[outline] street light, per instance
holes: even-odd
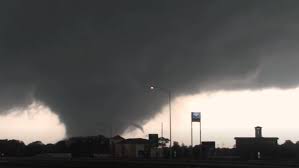
[[[160,90],[167,93],[168,94],[169,104],[169,127],[170,131],[169,129],[170,135],[170,142],[169,146],[170,150],[170,158],[172,158],[172,136],[171,131],[172,133],[171,128],[172,124],[171,123],[172,119],[171,121],[171,93],[170,89],[162,88],[158,87],[150,86],[150,90]]]

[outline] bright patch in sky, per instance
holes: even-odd
[[[210,140],[215,141],[218,147],[232,147],[235,142],[233,137],[254,136],[254,127],[258,125],[263,127],[263,136],[268,137],[279,137],[279,143],[283,143],[285,140],[289,139],[295,142],[299,139],[299,126],[298,122],[299,118],[299,106],[297,101],[299,100],[299,88],[284,90],[274,89],[235,91],[222,91],[183,96],[175,98],[172,104],[172,130],[173,140],[189,145],[191,141],[190,137],[191,117],[191,112],[201,112],[202,122],[202,141]],[[9,114],[0,116],[0,139],[17,139],[22,140],[26,143],[39,140],[45,143],[54,143],[64,138],[66,131],[64,124],[60,122],[59,117],[47,107],[38,103],[34,103],[27,108],[16,110]],[[168,106],[166,105],[161,111],[144,125],[144,134],[139,130],[135,130],[124,134],[125,137],[140,137],[147,138],[147,134],[152,133],[157,133],[161,134],[161,123],[163,123],[163,133],[165,137],[169,137],[169,119]],[[194,144],[199,144],[199,123],[193,123],[193,128]],[[167,96],[160,99],[167,99]]]
[[[44,143],[54,143],[64,138],[66,133],[65,125],[59,121],[59,117],[55,114],[47,107],[37,103],[34,103],[24,109],[16,109],[12,112],[6,115],[0,116],[0,139],[15,139],[24,141],[27,144],[36,141],[40,140]]]
[[[299,118],[299,88],[285,90],[275,89],[232,91],[222,91],[177,97],[172,103],[172,140],[189,145],[191,142],[191,112],[201,112],[202,120],[202,141],[216,141],[217,147],[232,147],[235,142],[234,137],[240,137],[247,136],[251,137],[255,136],[254,131],[254,126],[263,126],[263,137],[279,137],[279,143],[283,143],[285,140],[289,139],[295,142],[299,140],[299,126],[298,122]],[[169,117],[168,106],[164,106],[159,113],[144,125],[144,133],[138,130],[125,133],[124,137],[142,137],[146,138],[148,133],[157,133],[161,134],[161,124],[163,121],[164,133],[164,137],[169,137]],[[193,128],[194,144],[199,144],[199,123],[193,123]]]

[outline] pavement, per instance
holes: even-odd
[[[294,162],[280,161],[282,162],[274,161],[248,161],[244,162],[238,161],[189,161],[167,160],[108,160],[92,159],[84,158],[68,159],[32,158],[7,158],[0,160],[0,168],[125,168],[174,168],[295,168],[299,167],[299,162]]]

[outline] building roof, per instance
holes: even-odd
[[[146,139],[138,138],[133,138],[129,139],[126,139],[120,142],[122,144],[147,144],[150,142]]]
[[[268,140],[273,139],[280,139],[277,137],[262,137],[258,138],[254,137],[235,137],[236,141],[238,139],[244,139],[249,140],[253,139],[251,140],[262,139],[270,139]]]
[[[124,138],[119,135],[117,135],[113,137],[110,139],[117,140],[124,140]]]

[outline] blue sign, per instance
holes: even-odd
[[[191,115],[192,122],[200,122],[201,120],[201,113],[199,112],[192,112]]]

